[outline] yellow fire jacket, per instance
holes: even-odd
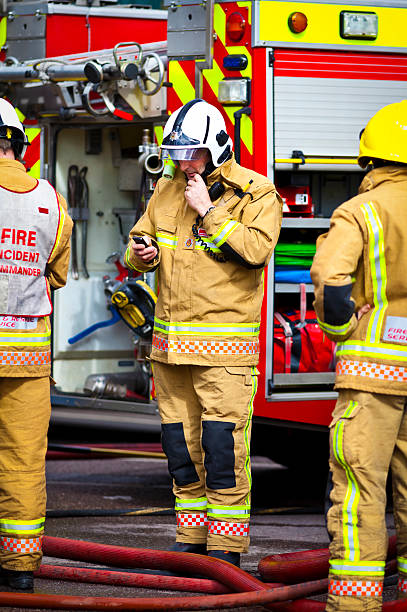
[[[22,317],[4,316],[0,315],[0,377],[40,377],[49,375],[51,366],[51,326],[49,317]],[[72,229],[72,221],[67,213],[67,205],[65,199],[57,193],[60,212],[59,223],[56,242],[46,267],[46,277],[48,286],[57,289],[65,285],[68,271],[70,248],[70,237]],[[37,185],[37,180],[27,174],[23,165],[19,161],[0,159],[0,186],[11,191],[24,192],[32,190]],[[0,203],[0,220],[1,218],[1,201]]]
[[[317,250],[311,270],[312,279],[315,286],[315,307],[321,328],[337,345],[336,388],[349,388],[378,393],[406,395],[407,391],[407,276],[406,272],[407,252],[407,168],[387,166],[372,171],[365,176],[357,196],[338,207],[333,214],[329,231],[317,240]],[[366,303],[372,308],[358,320],[355,314]]]
[[[263,292],[263,273],[278,239],[281,224],[282,204],[273,184],[265,177],[240,166],[232,158],[210,174],[207,182],[209,187],[216,181],[221,181],[225,188],[224,195],[214,202],[215,207],[192,231],[198,214],[187,205],[184,195],[186,184],[185,175],[178,168],[173,180],[160,179],[145,213],[131,231],[130,235],[149,235],[159,249],[158,257],[147,266],[134,256],[129,244],[125,256],[125,263],[129,268],[144,272],[158,268],[158,281],[159,293],[156,308],[151,359],[165,363],[205,365],[254,365],[258,362],[260,315]]]

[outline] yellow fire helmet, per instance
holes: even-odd
[[[377,158],[394,162],[407,163],[407,100],[385,106],[381,109],[371,118],[363,132],[360,139],[360,147],[358,159],[358,164],[365,169],[369,162],[373,158]]]

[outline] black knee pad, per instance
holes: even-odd
[[[235,458],[233,432],[235,428],[235,423],[219,421],[202,421],[202,445],[205,452],[204,464],[206,471],[206,483],[208,487],[214,490],[232,488],[236,486],[235,469]]]
[[[162,436],[162,446],[168,460],[168,469],[177,486],[182,486],[194,483],[199,481],[199,477],[190,456],[186,442],[183,427],[183,422],[177,423],[161,424]]]

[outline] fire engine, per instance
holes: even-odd
[[[19,108],[32,143],[24,160],[34,176],[48,178],[67,199],[75,225],[72,241],[72,261],[68,284],[54,295],[53,376],[57,382],[52,394],[53,421],[157,432],[159,423],[148,357],[152,328],[156,288],[153,274],[129,279],[122,263],[128,232],[145,208],[158,177],[163,173],[171,180],[171,169],[162,164],[157,151],[167,115],[192,98],[201,97],[220,108],[234,142],[235,157],[241,164],[271,178],[284,199],[284,215],[278,249],[264,276],[264,300],[260,333],[261,351],[259,384],[254,413],[253,449],[287,465],[318,463],[326,446],[326,434],[336,396],[334,389],[334,348],[319,331],[312,310],[313,288],[308,274],[317,236],[327,230],[333,208],[356,193],[363,174],[357,164],[358,136],[370,117],[382,106],[404,99],[407,76],[407,34],[404,26],[407,10],[404,0],[365,0],[326,2],[315,0],[282,1],[278,0],[164,0],[164,9],[99,0],[85,4],[26,0],[4,4],[0,32],[3,60],[0,66],[0,93]]]

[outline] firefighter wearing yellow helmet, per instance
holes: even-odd
[[[69,240],[72,226],[65,201],[48,182],[30,177],[20,160],[28,144],[24,129],[13,106],[4,99],[0,99],[0,428],[1,432],[0,473],[0,583],[16,590],[33,590],[33,572],[40,566],[42,555],[41,541],[44,528],[46,500],[45,481],[45,458],[50,411],[50,342],[51,332],[49,316],[52,310],[50,288],[61,288],[66,282],[69,258]]]
[[[131,231],[130,237],[142,237],[146,244],[137,244],[131,239],[126,254],[127,266],[143,272],[157,268],[159,291],[155,314],[152,356],[157,394],[162,423],[162,439],[174,485],[177,530],[175,550],[205,554],[239,564],[240,553],[248,551],[250,508],[250,433],[253,402],[257,384],[258,338],[263,287],[263,271],[270,258],[278,237],[281,223],[281,200],[268,179],[237,164],[232,153],[232,144],[220,111],[200,98],[189,102],[172,114],[165,127],[162,148],[162,157],[170,157],[177,166],[173,180],[160,179],[144,215]]]
[[[391,467],[393,483],[393,501],[397,534],[399,583],[398,590],[401,597],[407,596],[407,341],[407,100],[381,108],[371,119],[362,133],[360,141],[359,164],[368,171],[361,184],[358,195],[340,206],[334,211],[329,232],[319,239],[311,273],[315,288],[315,307],[321,328],[337,345],[336,386],[339,395],[330,427],[330,466],[333,482],[327,519],[331,540],[330,551],[329,592],[326,611],[381,611],[384,573],[388,542],[385,518],[387,476]]]

